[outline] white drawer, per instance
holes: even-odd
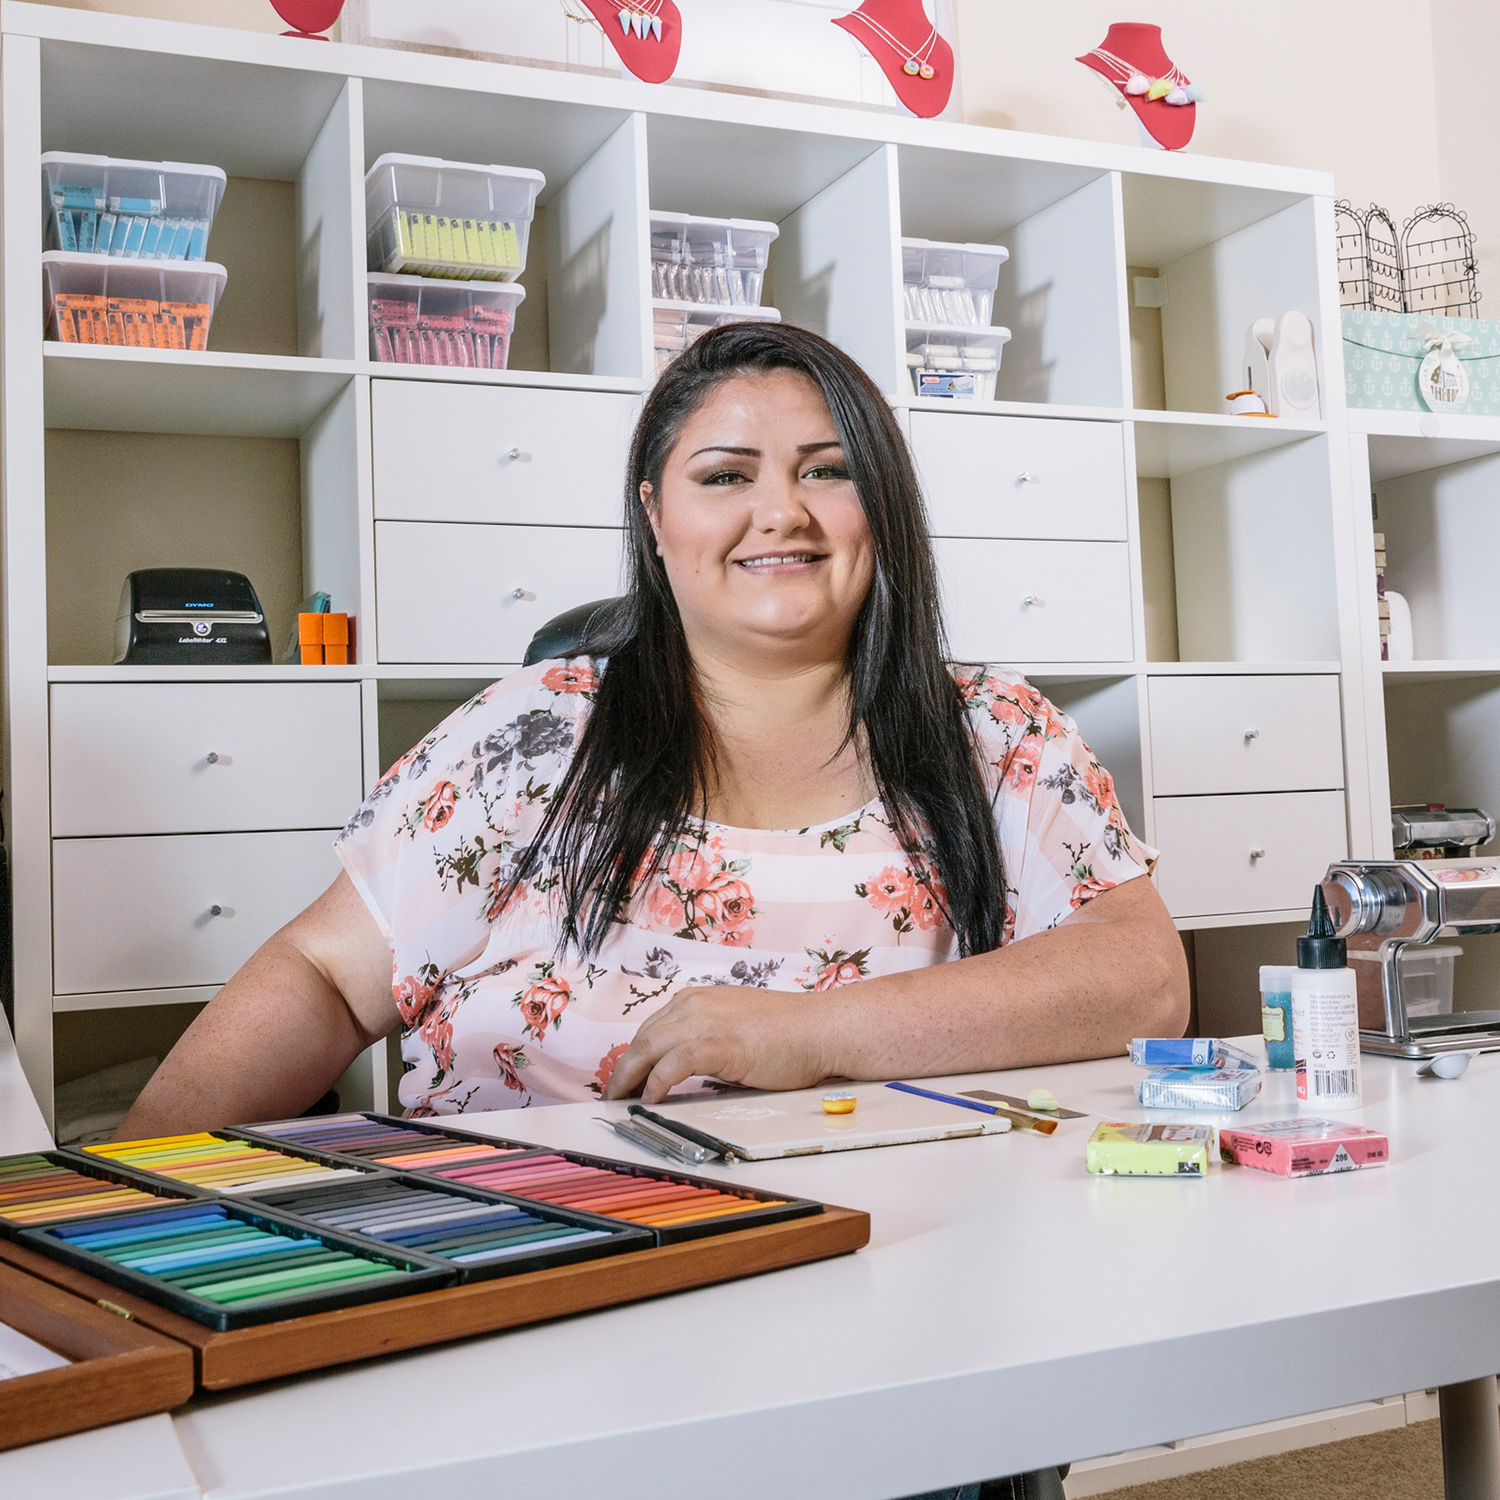
[[[1007,663],[1129,660],[1133,657],[1128,550],[1124,543],[937,539],[935,544],[952,656],[959,660]]]
[[[52,832],[57,837],[339,827],[363,798],[360,690],[355,682],[304,683],[63,684],[51,688]]]
[[[472,663],[519,662],[537,629],[566,609],[620,593],[623,534],[620,530],[554,527],[452,525],[382,522],[376,525],[377,620],[379,660],[389,663]]]
[[[1148,685],[1154,789],[1160,795],[1311,790],[1344,787],[1339,682],[1335,676],[1221,676],[1150,678]]]
[[[933,535],[1125,541],[1127,508],[1122,426],[1110,423],[923,411],[911,414],[911,440],[928,503]]]
[[[372,384],[374,514],[379,519],[427,520],[603,526],[621,525],[628,444],[640,403],[635,395],[477,386],[416,381],[376,380]]]
[[[226,982],[258,946],[326,889],[341,868],[331,845],[337,830],[53,841],[54,991],[60,994],[214,985]]]
[[[1174,918],[1310,908],[1314,888],[1331,862],[1347,857],[1347,842],[1344,795],[1336,791],[1269,794],[1155,798],[1156,843],[1162,854],[1156,877],[1159,890]]]

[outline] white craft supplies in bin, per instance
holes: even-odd
[[[56,341],[173,350],[206,350],[211,321],[228,276],[223,267],[213,263],[154,263],[52,251],[42,254],[48,338]]]
[[[659,300],[737,307],[760,306],[771,244],[780,232],[774,223],[655,212],[650,215],[652,297]]]
[[[908,323],[906,337],[908,363],[916,396],[971,401],[993,401],[1004,345],[1011,337],[1009,330],[1002,327],[977,328]]]
[[[658,375],[673,358],[711,328],[727,323],[741,321],[780,322],[780,313],[774,308],[750,307],[728,309],[701,305],[683,301],[658,301],[653,303],[655,366]]]
[[[212,165],[127,160],[64,152],[46,152],[41,157],[48,249],[150,261],[173,260],[206,261],[209,234],[226,186],[225,171]]]
[[[1010,256],[1005,247],[911,239],[902,239],[905,316],[909,322],[943,326],[965,326],[986,327],[991,324],[1000,268]]]
[[[545,185],[545,175],[535,170],[494,165],[467,164],[399,154],[383,154],[366,175],[368,267],[373,271],[463,280],[513,281],[523,273],[537,196]]]
[[[371,356],[376,362],[464,368],[503,370],[508,367],[508,352],[516,313],[526,294],[524,288],[515,283],[452,282],[421,277],[372,273],[368,276]]]

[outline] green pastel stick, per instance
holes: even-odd
[[[200,1248],[208,1245],[234,1243],[259,1236],[261,1232],[250,1227],[237,1225],[233,1228],[201,1232],[172,1238],[157,1238],[150,1241],[137,1241],[110,1249],[95,1251],[120,1264],[129,1265],[138,1259],[149,1258],[172,1251]]]
[[[185,1290],[191,1290],[200,1285],[223,1284],[226,1280],[226,1267],[222,1264],[202,1266],[184,1267],[177,1270],[155,1273],[155,1278]],[[258,1259],[255,1264],[260,1271],[277,1270],[326,1260],[326,1252],[321,1245],[314,1244],[304,1249],[290,1249]]]
[[[259,1278],[275,1276],[281,1274],[273,1260],[270,1264],[255,1266],[220,1266],[218,1277],[207,1285],[217,1289],[242,1286],[255,1281]],[[308,1264],[324,1269],[341,1265],[366,1263],[365,1258],[346,1251],[335,1251],[324,1248],[322,1255]]]
[[[336,1283],[328,1289],[335,1289],[340,1285],[358,1284],[364,1286],[372,1286],[382,1284],[397,1278],[407,1276],[406,1272],[388,1268],[390,1274],[348,1279],[340,1283]],[[254,1299],[251,1305],[262,1306],[291,1301],[306,1295],[305,1289],[293,1289],[289,1291]]]
[[[221,1287],[215,1290],[199,1289],[195,1294],[221,1304],[242,1301],[257,1301],[261,1298],[296,1289],[309,1289],[371,1278],[405,1274],[382,1264],[371,1262],[355,1262],[331,1266],[310,1266],[262,1277],[250,1277],[237,1284]]]

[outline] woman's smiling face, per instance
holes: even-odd
[[[841,660],[874,576],[874,546],[826,401],[814,380],[796,371],[775,370],[730,378],[715,388],[686,422],[663,470],[659,495],[643,484],[640,491],[690,643],[733,657],[759,653],[782,660]]]

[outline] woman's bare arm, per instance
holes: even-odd
[[[116,1133],[119,1139],[144,1139],[178,1132],[296,1116],[319,1098],[366,1047],[395,1029],[400,1021],[392,996],[390,947],[346,874],[341,874],[330,888],[302,913],[262,945],[193,1022],[161,1066]]]
[[[753,1087],[780,1089],[807,1087],[829,1076],[875,1079],[952,1074],[1056,1063],[1119,1054],[1133,1035],[1182,1035],[1190,1015],[1186,958],[1170,917],[1149,879],[1140,876],[1095,897],[1057,927],[984,955],[848,985],[822,996],[718,986],[684,990],[645,1023],[615,1069],[607,1094],[614,1098],[641,1090],[649,1103],[686,1078],[701,1074]]]

